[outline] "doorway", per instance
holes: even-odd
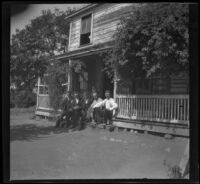
[[[80,76],[77,76],[80,74],[75,74],[73,75],[73,79],[74,83],[73,84],[74,88],[75,88],[81,91],[84,90],[88,90],[86,91],[91,92],[93,87],[94,88],[95,88],[101,98],[105,98],[105,90],[110,90],[111,94],[112,97],[113,95],[113,89],[114,85],[112,81],[103,70],[103,62],[101,58],[97,55],[93,55],[91,56],[87,56],[80,58],[80,61],[84,62],[85,66],[84,69],[84,73],[85,73],[87,77],[86,76],[84,80],[80,80]]]

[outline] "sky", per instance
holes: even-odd
[[[54,11],[55,7],[56,8],[60,10],[65,11],[68,7],[73,8],[73,7],[80,8],[87,5],[88,4],[30,4],[28,7],[28,8],[21,12],[12,16],[11,17],[11,27],[10,25],[11,31],[11,35],[16,33],[15,32],[16,29],[22,30],[21,29],[25,28],[26,25],[29,24],[31,19],[33,19],[38,16],[41,15],[41,11],[44,10],[50,9],[50,10]],[[12,8],[15,10],[16,6],[15,8],[14,4]],[[20,4],[16,5],[19,6],[19,5]]]

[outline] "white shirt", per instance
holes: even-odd
[[[111,110],[111,111],[117,108],[118,106],[116,102],[115,102],[113,98],[108,98],[110,99],[106,99],[101,102],[100,102],[96,104],[95,104],[93,108],[95,108],[100,107],[104,105],[106,109]]]

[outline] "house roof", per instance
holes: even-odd
[[[66,17],[65,18],[65,19],[69,19],[79,15],[82,13],[84,13],[84,12],[89,10],[97,6],[102,5],[99,3],[94,3],[96,4],[93,3],[91,4],[90,4],[78,10]]]

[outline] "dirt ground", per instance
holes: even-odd
[[[102,129],[93,129],[89,127],[82,131],[68,132],[63,128],[59,129],[54,129],[55,122],[42,119],[31,119],[33,113],[27,112],[16,112],[12,111],[10,119],[11,130],[10,137],[10,158],[11,180],[22,179],[119,179],[154,178],[169,178],[169,169],[174,166],[179,164],[188,140],[189,139],[183,138],[165,139],[165,137],[139,133],[122,132],[116,131],[112,132]]]

